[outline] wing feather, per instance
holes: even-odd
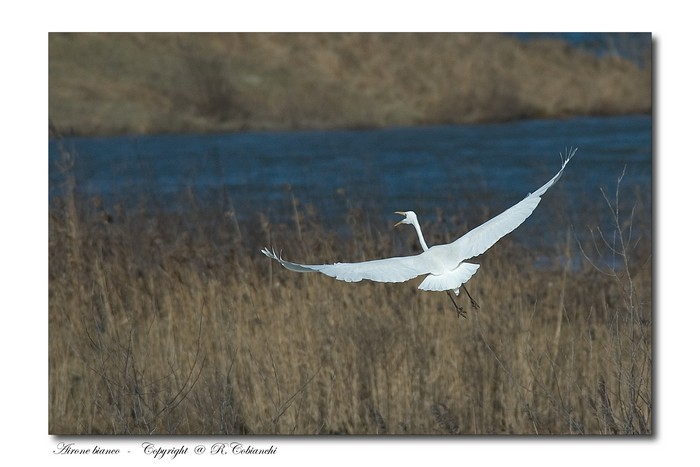
[[[427,262],[422,259],[421,255],[398,257],[394,257],[363,262],[310,265],[294,263],[282,259],[275,251],[271,251],[266,248],[260,251],[270,258],[279,262],[283,267],[296,272],[319,272],[342,281],[351,282],[357,282],[365,279],[380,282],[403,282],[430,272]]]
[[[279,262],[283,267],[296,272],[319,272],[342,281],[357,282],[365,279],[380,282],[404,282],[421,275],[431,274],[437,277],[454,275],[456,271],[467,271],[464,267],[460,268],[461,261],[483,253],[500,239],[522,224],[532,213],[539,203],[543,194],[560,178],[566,166],[575,153],[575,149],[567,154],[558,173],[544,185],[507,210],[467,233],[450,244],[435,246],[418,255],[387,258],[362,262],[311,265],[295,263],[284,260],[273,250],[264,249],[260,251],[270,258]],[[441,282],[439,286],[435,285],[429,290],[447,290],[441,287],[455,288],[453,283],[445,285]],[[469,277],[464,277],[465,281],[475,272],[479,265],[471,265]]]
[[[529,217],[541,201],[541,197],[561,176],[566,166],[577,150],[573,148],[563,161],[560,171],[551,179],[536,191],[530,194],[521,201],[497,216],[470,231],[450,244],[457,257],[463,260],[482,254],[499,240],[519,226]]]

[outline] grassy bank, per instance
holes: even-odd
[[[605,115],[649,112],[651,108],[651,82],[650,49],[643,70],[630,61],[612,56],[598,57],[554,40],[522,41],[500,34],[49,34],[49,119],[60,134],[98,134],[221,131],[255,129],[285,129],[459,123],[469,123],[535,117],[564,117],[570,115]]]
[[[294,274],[259,254],[261,245],[282,248],[290,259],[314,261],[361,260],[416,251],[412,234],[369,222],[359,211],[348,212],[349,236],[342,238],[315,222],[312,210],[298,205],[289,224],[272,226],[266,218],[244,226],[218,209],[190,200],[192,209],[171,213],[127,209],[74,198],[69,163],[64,196],[51,202],[49,213],[49,432],[53,434],[223,434],[477,434],[500,433],[551,434],[629,434],[652,432],[651,337],[651,219],[641,217],[651,199],[639,199],[636,211],[617,211],[616,193],[590,201],[605,208],[606,216],[588,220],[593,236],[578,240],[563,238],[542,252],[530,251],[508,237],[476,261],[484,266],[467,285],[482,308],[458,319],[446,294],[418,292],[417,280],[404,284],[342,283],[320,275]],[[427,238],[433,244],[467,231],[466,215],[423,227],[446,236]],[[548,269],[534,267],[539,253],[565,259]],[[590,258],[575,268],[573,258],[582,252]],[[614,269],[604,258],[615,257]],[[469,219],[471,226],[486,219]]]

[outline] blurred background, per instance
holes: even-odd
[[[49,34],[49,119],[61,135],[97,135],[212,132],[216,131],[314,129],[459,124],[595,115],[649,114],[651,110],[651,34],[580,34],[490,34],[406,33],[248,34]]]
[[[50,198],[61,194],[65,172],[58,169],[61,151],[70,152],[76,194],[109,205],[155,204],[169,211],[183,209],[194,192],[209,208],[234,214],[242,221],[264,214],[282,221],[293,197],[316,209],[328,225],[339,225],[349,206],[361,206],[383,217],[397,210],[411,210],[433,217],[437,208],[463,207],[472,201],[499,211],[542,184],[559,166],[559,153],[572,146],[581,148],[568,189],[576,203],[596,197],[601,186],[610,190],[626,166],[626,182],[651,191],[651,35],[643,33],[473,34],[334,34],[49,34]]]

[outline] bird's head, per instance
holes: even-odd
[[[400,212],[402,211],[398,211],[394,213],[404,216],[404,219],[403,219],[395,224],[395,227],[401,224],[411,224],[415,225],[415,223],[417,220],[416,214],[412,211]]]

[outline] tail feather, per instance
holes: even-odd
[[[466,262],[460,264],[457,268],[445,274],[437,275],[429,274],[418,287],[420,290],[431,291],[442,291],[459,289],[460,286],[465,283],[475,274],[479,267],[479,264],[467,263]]]

